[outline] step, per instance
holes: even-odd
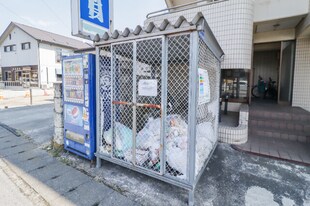
[[[249,114],[249,118],[250,120],[253,119],[253,120],[258,119],[263,119],[261,118],[278,120],[295,121],[299,121],[310,122],[310,114],[307,112],[302,113],[298,112],[299,113],[294,113],[291,111],[286,112],[282,111],[271,111],[267,110],[267,111],[262,110],[258,110],[254,109],[255,110],[250,110]]]
[[[262,127],[265,129],[269,129],[267,128],[274,129],[278,129],[283,130],[281,129],[299,132],[303,132],[305,135],[309,135],[310,137],[310,126],[309,122],[305,121],[298,121],[278,120],[262,118],[258,118],[254,119],[250,119],[249,122],[249,127]]]
[[[310,136],[306,135],[304,132],[300,132],[292,131],[287,129],[283,129],[279,130],[280,129],[267,128],[258,126],[256,127],[249,127],[249,136],[252,135],[261,136],[269,138],[276,138],[289,140],[293,141],[306,142],[310,142]]]

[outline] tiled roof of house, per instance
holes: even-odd
[[[64,36],[46,31],[36,28],[22,24],[14,22],[11,22],[10,24],[1,36],[0,39],[0,44],[12,30],[15,26],[19,28],[35,39],[40,42],[49,43],[55,45],[66,47],[72,49],[84,49],[89,48],[92,46],[88,44],[78,40]]]

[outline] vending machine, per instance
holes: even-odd
[[[95,75],[95,55],[91,54],[84,55],[80,55],[65,57],[64,56],[62,64],[63,70],[63,81],[64,125],[64,148],[69,151],[76,154],[91,160],[94,158],[94,153],[96,150],[96,132],[95,128],[96,122],[96,110]]]

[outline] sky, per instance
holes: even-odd
[[[70,0],[0,0],[0,34],[2,34],[11,21],[17,22],[62,35],[71,37],[71,21]],[[138,25],[142,25],[148,13],[166,8],[165,1],[163,0],[114,0],[114,29],[123,30],[127,27],[134,29]]]

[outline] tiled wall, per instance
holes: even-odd
[[[230,144],[242,144],[247,142],[248,138],[248,129],[249,113],[249,109],[248,105],[244,104],[240,106],[239,117],[239,126],[235,127],[220,125],[218,135],[219,133],[219,141],[222,142]]]
[[[179,16],[183,15],[190,22],[198,12],[202,12],[206,19],[214,34],[225,53],[225,59],[221,66],[224,69],[251,69],[252,46],[253,26],[254,0],[231,0],[203,6],[197,8],[188,10],[156,17],[151,18],[145,21],[145,25],[152,21],[159,26],[163,19],[167,19],[174,24]]]
[[[304,39],[297,39],[296,46],[295,68],[294,76],[293,97],[292,105],[301,107],[306,110],[310,112],[310,38],[306,38]]]

